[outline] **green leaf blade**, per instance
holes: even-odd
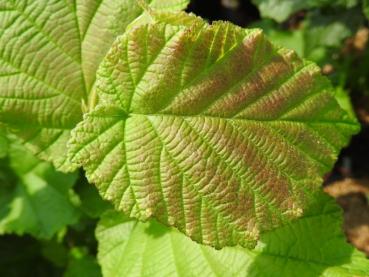
[[[176,230],[164,226],[154,221],[143,223],[130,220],[125,216],[114,211],[109,211],[104,214],[96,230],[96,234],[99,244],[98,259],[105,277],[113,276],[117,274],[131,277],[136,276],[161,276],[166,275],[197,276],[296,276],[296,272],[300,275],[305,277],[320,276],[367,276],[369,272],[369,264],[364,255],[345,242],[345,238],[341,230],[341,211],[332,198],[320,193],[305,215],[299,219],[275,230],[263,234],[261,240],[254,250],[236,247],[218,250],[195,243]]]
[[[15,233],[19,235],[30,234],[41,239],[49,239],[55,234],[67,225],[76,223],[80,214],[73,200],[73,194],[71,189],[77,178],[77,174],[64,174],[56,171],[51,164],[43,162],[38,159],[31,154],[18,142],[12,140],[9,150],[9,162],[10,168],[2,168],[3,173],[8,179],[15,178],[9,185],[3,182],[0,186],[1,191],[0,228],[0,233],[3,234]]]
[[[227,23],[208,25],[196,21],[191,25],[148,24],[132,29],[116,41],[101,65],[96,86],[100,102],[74,130],[70,144],[71,159],[85,168],[89,181],[96,184],[101,194],[114,203],[115,207],[130,216],[144,221],[154,216],[161,222],[175,227],[196,241],[220,248],[231,245],[254,246],[259,234],[279,226],[301,215],[322,183],[322,176],[332,166],[340,149],[347,144],[351,134],[357,131],[357,123],[340,108],[333,95],[333,90],[316,65],[301,60],[293,52],[275,47],[267,41],[259,30],[245,30]]]
[[[9,125],[12,129],[37,156],[45,160],[53,162],[56,167],[67,172],[75,169],[67,160],[65,147],[71,131],[82,119],[82,115],[89,103],[94,101],[94,86],[97,67],[116,37],[124,32],[127,26],[138,17],[142,15],[143,11],[134,0],[126,1],[109,0],[93,1],[56,1],[52,2],[41,0],[31,2],[23,1],[10,1],[0,5],[0,121]],[[188,2],[187,0],[169,0],[160,4],[159,1],[151,1],[150,6],[160,9],[173,10],[184,8]]]

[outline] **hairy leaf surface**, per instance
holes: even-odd
[[[40,157],[53,162],[56,166],[66,170],[71,168],[66,161],[66,143],[70,135],[70,131],[82,118],[82,109],[94,100],[93,91],[96,69],[117,35],[123,33],[127,25],[133,20],[142,14],[142,9],[137,5],[135,0],[78,0],[74,1],[46,0],[36,0],[32,1],[20,0],[0,0],[0,120],[9,124],[32,150]],[[150,0],[151,7],[166,10],[178,10],[184,8],[187,4],[188,0]]]
[[[285,226],[264,234],[254,251],[237,247],[218,250],[195,243],[176,230],[164,226],[154,221],[143,223],[130,220],[125,216],[114,211],[108,212],[104,214],[96,230],[96,235],[99,242],[99,249],[98,260],[101,265],[104,276],[150,277],[161,276],[249,276],[287,277],[292,276],[310,277],[323,276],[327,277],[360,276],[369,276],[369,263],[365,256],[346,243],[345,238],[341,230],[341,211],[332,199],[321,193],[303,217]]]
[[[194,21],[194,25],[178,26],[163,24],[144,25],[128,32],[116,41],[99,68],[97,86],[100,103],[74,130],[70,146],[72,160],[85,167],[88,179],[95,183],[104,197],[113,201],[117,209],[143,221],[155,216],[160,222],[176,227],[196,241],[219,248],[228,245],[254,246],[260,232],[271,229],[302,214],[302,210],[310,202],[312,194],[321,186],[321,177],[332,165],[340,148],[346,144],[351,134],[357,130],[357,125],[339,106],[332,95],[332,88],[315,65],[301,60],[292,52],[272,46],[259,30],[245,30],[227,23],[204,24]]]
[[[72,195],[71,188],[74,184],[77,178],[77,174],[64,174],[56,171],[51,164],[41,161],[28,152],[24,147],[15,141],[11,143],[9,150],[9,160],[0,160],[0,167],[1,180],[0,189],[0,234],[15,233],[21,235],[26,233],[42,239],[49,239],[57,232],[68,224],[76,223],[79,217],[79,213],[72,200]]]

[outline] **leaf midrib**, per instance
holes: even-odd
[[[155,114],[133,113],[128,113],[128,117],[127,120],[136,116],[153,117],[167,117],[190,118],[210,118],[224,120],[237,121],[241,122],[246,121],[256,123],[258,122],[267,124],[280,123],[303,124],[343,124],[355,127],[357,127],[357,124],[349,121],[343,121],[345,120],[340,121],[324,120],[307,120],[295,119],[297,120],[289,119],[284,119],[280,118],[274,119],[259,119],[237,118],[227,117],[221,116],[217,116],[205,114],[192,115],[170,114],[159,113]],[[127,119],[121,116],[116,116],[122,118],[122,120]]]

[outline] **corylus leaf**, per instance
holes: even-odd
[[[41,239],[49,239],[67,225],[77,223],[79,216],[79,212],[73,200],[75,196],[71,190],[78,176],[76,173],[65,174],[57,171],[50,163],[43,162],[35,157],[20,144],[13,139],[8,149],[9,155],[8,159],[4,159],[0,160],[0,171],[1,175],[0,192],[0,234],[4,234],[15,233],[19,235],[26,234],[30,234]]]
[[[150,277],[173,276],[221,276],[228,277],[245,276],[292,277],[296,276],[311,277],[321,276],[330,277],[369,276],[369,262],[365,256],[347,243],[341,229],[342,215],[341,211],[333,199],[321,193],[303,217],[282,227],[264,234],[254,250],[236,247],[216,250],[210,247],[197,244],[174,229],[166,227],[154,221],[143,223],[131,220],[122,214],[114,211],[106,212],[99,223],[95,233],[99,243],[98,250],[98,260],[101,265],[104,276]]]
[[[127,32],[115,42],[98,70],[97,91],[101,103],[74,129],[70,145],[71,159],[85,168],[89,181],[95,183],[102,195],[129,216],[144,220],[154,217],[163,223],[176,227],[194,240],[217,248],[239,244],[246,247],[253,247],[261,232],[277,227],[300,215],[322,183],[322,176],[332,166],[340,149],[348,142],[350,135],[358,130],[357,123],[342,110],[334,99],[332,87],[316,65],[301,60],[294,52],[272,46],[259,30],[245,30],[228,23],[220,22],[209,25],[194,19],[193,24],[177,25],[158,23],[143,25]]]
[[[48,0],[20,1],[2,0],[0,6],[0,121],[7,123],[33,152],[43,159],[51,161],[61,170],[69,170],[73,169],[66,159],[66,143],[70,135],[70,131],[82,118],[82,113],[90,103],[92,106],[95,98],[93,94],[96,70],[100,62],[117,36],[123,33],[129,24],[143,13],[142,8],[133,0],[122,1],[118,0],[82,0],[70,1]],[[189,0],[150,0],[149,3],[151,7],[167,11],[184,9]]]

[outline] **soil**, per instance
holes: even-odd
[[[349,241],[359,249],[363,251],[369,256],[369,207],[368,203],[369,189],[369,179],[356,179],[346,178],[342,180],[334,182],[325,187],[324,189],[327,193],[336,198],[339,205],[343,208],[344,214],[344,230]]]

